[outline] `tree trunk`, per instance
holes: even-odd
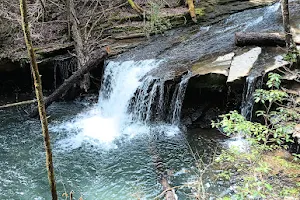
[[[238,46],[256,45],[259,46],[285,46],[285,40],[284,35],[277,33],[266,33],[248,32],[249,33],[242,32],[239,32],[235,33],[235,44]]]
[[[55,90],[52,94],[45,98],[45,106],[46,108],[53,102],[58,99],[75,84],[87,73],[91,70],[95,68],[107,57],[108,53],[107,51],[102,51],[97,55],[96,59],[94,59],[90,61],[84,66],[80,69],[75,72],[74,74],[64,81],[64,83]],[[36,108],[33,108],[30,113],[30,117],[34,117],[37,116],[38,113]]]
[[[289,7],[288,0],[281,0],[281,7],[283,20],[283,24],[285,33],[285,37],[286,47],[287,47],[289,52],[294,52],[295,48],[296,49],[291,32],[290,22],[289,17]]]
[[[36,60],[36,58],[32,44],[32,42],[28,23],[27,12],[27,7],[26,0],[20,0],[20,8],[22,20],[22,26],[29,57],[31,62],[31,69],[34,81],[35,91],[38,103],[38,109],[40,117],[40,119],[42,127],[42,131],[44,139],[44,143],[46,154],[46,165],[48,173],[48,178],[52,196],[52,200],[57,200],[58,198],[56,190],[56,187],[54,174],[54,170],[52,158],[52,154],[50,142],[50,138],[48,130],[48,125],[45,107],[42,90],[41,78],[39,74],[38,67]]]
[[[72,37],[75,42],[75,49],[77,57],[78,63],[77,61],[78,69],[81,69],[86,63],[89,59],[85,52],[84,51],[84,47],[82,37],[80,32],[80,28],[78,26],[78,20],[76,16],[75,6],[74,5],[74,1],[72,0],[67,0],[70,7],[69,6],[70,12],[70,20],[72,25],[71,27]],[[80,88],[84,89],[86,91],[86,93],[90,86],[90,76],[88,72],[87,74],[85,74],[81,82],[80,83]]]
[[[72,41],[71,30],[71,15],[70,4],[70,0],[66,0],[66,10],[67,18],[68,38],[70,42]]]

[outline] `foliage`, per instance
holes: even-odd
[[[283,59],[286,61],[290,62],[291,63],[297,62],[297,57],[298,59],[299,54],[296,50],[295,52],[290,52],[285,55]]]
[[[292,155],[294,156],[294,161],[300,161],[300,154],[293,153]]]
[[[287,196],[294,197],[300,196],[299,178],[298,176],[300,172],[299,163],[295,163],[287,160],[285,158],[277,157],[277,153],[269,154],[265,154],[261,144],[256,146],[251,146],[250,151],[241,151],[236,147],[232,147],[228,150],[223,150],[219,157],[215,161],[215,167],[222,171],[217,175],[218,181],[219,179],[236,183],[235,187],[232,187],[235,194],[230,197],[226,197],[222,199],[282,199]],[[279,152],[281,150],[275,150]]]
[[[262,105],[264,109],[256,112],[256,116],[263,119],[261,123],[248,121],[236,111],[232,111],[227,114],[221,115],[221,121],[216,122],[212,122],[212,126],[218,128],[229,136],[237,134],[245,138],[250,146],[248,151],[241,151],[236,147],[232,147],[228,150],[223,150],[216,160],[217,167],[223,171],[218,174],[218,178],[225,180],[232,180],[236,179],[237,184],[234,188],[235,194],[232,199],[281,199],[287,196],[295,197],[300,195],[299,180],[298,175],[300,172],[299,167],[299,163],[293,163],[300,159],[300,155],[287,153],[280,153],[282,147],[287,148],[286,144],[295,142],[292,138],[295,122],[300,119],[300,114],[294,109],[295,105],[291,102],[288,94],[280,89],[281,79],[281,75],[270,73],[266,85],[269,90],[260,89],[255,91],[254,96],[254,101],[258,104]],[[290,184],[287,186],[283,185],[284,181],[277,175],[284,172],[285,179]],[[270,156],[268,152],[272,152],[274,155]],[[295,159],[287,161],[290,157]],[[230,199],[228,196],[223,199]]]
[[[259,89],[255,91],[254,95],[254,99],[256,103],[260,103],[264,106],[264,110],[258,110],[256,113],[257,117],[262,117],[264,122],[262,123],[248,121],[241,115],[236,111],[232,111],[229,113],[221,116],[222,120],[219,122],[212,122],[212,126],[219,128],[225,133],[229,136],[233,134],[240,134],[245,137],[253,143],[263,144],[265,149],[268,150],[279,148],[283,145],[289,143],[294,142],[291,135],[295,124],[292,120],[300,117],[300,115],[296,112],[292,112],[287,107],[281,106],[272,111],[273,104],[281,105],[280,103],[288,100],[288,95],[286,92],[279,90],[281,79],[280,75],[272,73],[268,74],[269,79],[266,84],[269,90]]]
[[[145,24],[144,31],[146,36],[149,37],[151,33],[156,34],[160,34],[167,30],[171,28],[172,26],[169,19],[166,19],[161,16],[161,9],[162,9],[164,4],[163,1],[155,1],[153,0],[148,3],[150,8],[150,15],[149,20],[150,22]]]

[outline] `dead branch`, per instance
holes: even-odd
[[[144,12],[144,11],[139,5],[134,2],[134,0],[128,0],[128,2],[132,8],[140,14],[143,14]]]
[[[38,102],[37,101],[35,98],[34,100],[30,100],[14,103],[12,103],[0,106],[0,109],[8,108],[17,106],[26,105],[34,103]]]

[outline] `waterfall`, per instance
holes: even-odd
[[[247,120],[251,120],[252,118],[253,107],[254,103],[253,94],[256,88],[257,77],[249,76],[246,79],[246,81],[243,94],[243,98],[241,108],[241,113],[246,119]]]
[[[191,73],[187,73],[189,74],[184,75],[179,83],[175,83],[172,85],[166,84],[165,80],[161,79],[156,79],[151,76],[146,77],[142,82],[142,84],[136,89],[135,96],[133,97],[128,109],[132,121],[138,121],[144,123],[148,123],[154,121],[168,122],[174,125],[180,125],[181,111],[186,89],[188,84],[188,80],[191,78]],[[174,90],[170,91],[173,86]],[[172,96],[172,98],[169,97]]]
[[[141,85],[136,89],[136,92],[132,99],[132,102],[130,103],[128,111],[130,114],[132,121],[146,122],[150,121],[152,116],[154,113],[153,108],[155,101],[156,98],[158,94],[159,86],[159,82],[152,77],[153,76],[148,76],[143,80]]]
[[[99,105],[101,109],[101,113],[105,116],[123,113],[123,117],[132,122],[148,123],[154,121],[169,122],[174,125],[179,125],[180,123],[181,111],[187,85],[192,73],[185,74],[179,83],[174,83],[173,86],[174,90],[172,92],[171,89],[172,85],[166,84],[164,79],[157,79],[152,76],[146,76],[148,71],[158,66],[159,62],[154,63],[153,59],[152,61],[145,61],[135,62],[131,61],[120,63],[113,62],[109,63],[105,70],[104,75],[103,84],[100,92],[99,101]],[[137,76],[137,69],[143,69],[143,73]]]
[[[115,148],[115,142],[117,138],[129,138],[133,137],[137,134],[147,134],[154,131],[169,135],[173,135],[179,132],[180,118],[185,92],[191,73],[183,76],[180,81],[159,79],[153,76],[149,75],[150,71],[160,66],[162,61],[152,60],[144,60],[142,61],[109,62],[105,68],[101,88],[99,92],[98,103],[94,106],[80,113],[73,119],[55,127],[55,131],[61,131],[67,133],[68,137],[58,142],[60,148],[69,150],[78,148],[86,142],[94,146],[99,145],[106,148]]]
[[[251,121],[252,117],[253,108],[254,104],[254,100],[253,95],[255,91],[258,78],[258,76],[252,75],[253,76],[249,76],[246,78],[246,82],[243,90],[243,94],[241,108],[241,115],[245,117],[245,119]],[[249,142],[243,138],[246,136],[241,132],[236,134],[237,135],[226,142],[229,148],[233,147],[237,148],[240,152],[245,152],[249,151]]]
[[[256,76],[249,76],[246,78],[246,82],[244,87],[242,103],[241,108],[241,115],[245,117],[246,120],[250,120],[252,119],[252,115],[254,102],[253,94],[256,88],[256,85],[258,77]],[[243,138],[243,133],[238,133],[236,137],[231,138],[231,140],[227,141],[227,144],[229,148],[232,147],[236,147],[240,150],[238,151],[244,152],[249,151],[249,145],[248,141]]]
[[[178,87],[177,88],[176,93],[177,91],[176,98],[174,98],[174,100],[175,102],[171,104],[174,105],[172,110],[173,110],[172,120],[172,124],[177,125],[181,124],[180,123],[180,121],[182,106],[185,95],[186,90],[188,83],[189,80],[192,74],[191,72],[187,72],[189,73],[183,76],[181,81]]]
[[[156,91],[156,85],[151,77],[142,78],[151,70],[159,66],[160,61],[150,60],[146,60],[144,61],[126,61],[121,63],[117,62],[109,62],[105,69],[104,74],[102,85],[99,94],[99,99],[98,103],[100,111],[102,117],[109,117],[118,118],[119,121],[128,120],[128,112],[131,100],[136,96],[136,92],[140,93],[136,99],[139,103],[141,113],[136,113],[142,115],[149,112],[147,107],[143,107],[150,104],[146,100],[151,101],[148,97],[154,98]],[[151,91],[148,90],[152,87]]]

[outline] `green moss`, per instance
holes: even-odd
[[[200,17],[205,15],[205,8],[195,8],[195,13],[197,16],[197,17],[201,16]]]
[[[141,32],[139,31],[143,30],[143,26],[136,25],[138,26],[125,26],[113,27],[112,32],[112,33],[116,33],[129,32],[135,32],[133,33],[137,32]]]
[[[280,196],[284,197],[289,196],[298,196],[300,192],[300,189],[299,188],[289,187],[284,187],[280,192]]]
[[[291,162],[277,156],[276,156],[274,160],[275,160],[282,166],[283,166],[288,169],[297,169],[299,168],[299,164]]]

